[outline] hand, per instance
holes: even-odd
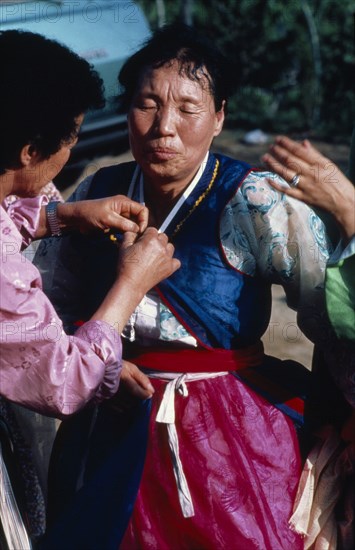
[[[78,228],[82,233],[86,233],[95,229],[102,229],[110,228],[122,231],[142,232],[146,229],[148,221],[148,209],[144,206],[122,195],[115,196],[102,199],[80,201],[73,203],[64,203],[58,205],[58,217],[60,222],[64,222],[65,225]]]
[[[262,157],[263,162],[273,171],[290,183],[292,179],[297,173],[300,177],[297,187],[287,187],[281,186],[275,181],[269,178],[269,183],[278,190],[292,197],[303,201],[312,206],[318,207],[329,212],[333,215],[348,237],[352,236],[355,231],[355,188],[338,167],[311,145],[307,139],[300,143],[281,135],[270,148],[270,152]]]
[[[174,248],[172,244],[168,243],[168,237],[164,234],[159,234],[156,229],[149,227],[139,239],[135,233],[125,232],[120,248],[117,278],[101,304],[90,319],[105,321],[121,333],[131,314],[147,292],[162,280],[168,277],[180,267],[180,261],[173,258]]]
[[[129,411],[131,408],[136,406],[138,400],[150,399],[153,395],[155,391],[148,377],[134,364],[126,360],[122,360],[122,368],[119,389],[115,396],[106,402],[109,407],[121,414]]]
[[[130,288],[137,290],[143,295],[152,288],[162,280],[168,277],[178,269],[181,265],[179,260],[173,258],[174,248],[172,244],[168,242],[168,237],[163,233],[158,233],[157,229],[149,227],[140,238],[137,239],[137,235],[129,232],[125,233],[120,250],[118,269],[118,279],[127,282]]]
[[[148,377],[134,364],[128,361],[124,360],[122,362],[122,370],[121,374],[120,383],[125,389],[129,394],[142,400],[149,398],[151,398],[155,390],[154,389]]]

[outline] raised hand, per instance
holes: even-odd
[[[332,214],[349,238],[355,233],[355,188],[350,181],[332,161],[324,156],[306,140],[299,143],[284,136],[276,137],[275,143],[270,148],[270,152],[264,155],[262,159],[269,169],[282,177],[289,183],[288,187],[279,185],[274,179],[269,179],[270,184],[278,190],[296,199],[301,200],[312,206],[318,207]]]

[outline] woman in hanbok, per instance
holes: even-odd
[[[119,192],[147,205],[150,213],[149,224],[166,233],[174,246],[182,268],[147,293],[123,331],[125,362],[120,393],[88,419],[80,416],[63,425],[53,458],[51,495],[52,525],[60,525],[47,548],[73,547],[112,549],[151,550],[234,549],[301,550],[303,539],[288,526],[302,465],[298,431],[302,423],[304,392],[308,371],[295,362],[266,357],[260,340],[270,320],[272,283],[284,285],[289,306],[298,310],[300,325],[310,339],[317,340],[317,328],[312,313],[322,305],[324,271],[329,251],[323,224],[313,210],[270,186],[267,178],[279,176],[254,169],[245,163],[210,151],[212,141],[222,130],[231,82],[230,68],[215,48],[189,27],[169,26],[160,29],[123,67],[118,78],[124,91],[122,101],[128,108],[129,138],[134,161],[103,169],[84,181],[70,200],[91,199]],[[87,318],[112,278],[119,234],[116,243],[79,237],[61,239],[44,249],[37,260],[44,273],[51,266],[53,273],[48,274],[46,289],[68,327]],[[138,434],[133,445],[120,448],[129,461],[138,461],[139,447],[146,453],[136,471],[143,470],[133,509],[134,494],[120,529],[115,511],[123,511],[117,499],[105,490],[116,478],[115,461],[110,459],[109,446],[115,447],[113,426],[129,424],[140,399],[149,409],[148,426]],[[60,291],[63,284],[72,290],[64,299]],[[68,473],[80,481],[70,485]],[[65,516],[71,515],[67,533]],[[281,186],[287,186],[290,181],[278,180]],[[106,477],[97,475],[106,468]]]

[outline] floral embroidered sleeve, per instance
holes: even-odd
[[[285,289],[288,305],[298,311],[299,324],[308,337],[314,341],[315,337],[314,314],[322,308],[325,268],[330,249],[326,236],[324,225],[314,211],[304,204],[288,197],[270,187],[266,178],[272,176],[269,172],[250,172],[224,211],[221,222],[221,240],[228,261],[237,269],[251,276],[264,277],[272,283],[281,284]]]

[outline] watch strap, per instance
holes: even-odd
[[[52,236],[59,236],[62,234],[57,214],[57,209],[59,202],[60,201],[50,201],[46,206],[46,214],[48,223],[51,233]]]

